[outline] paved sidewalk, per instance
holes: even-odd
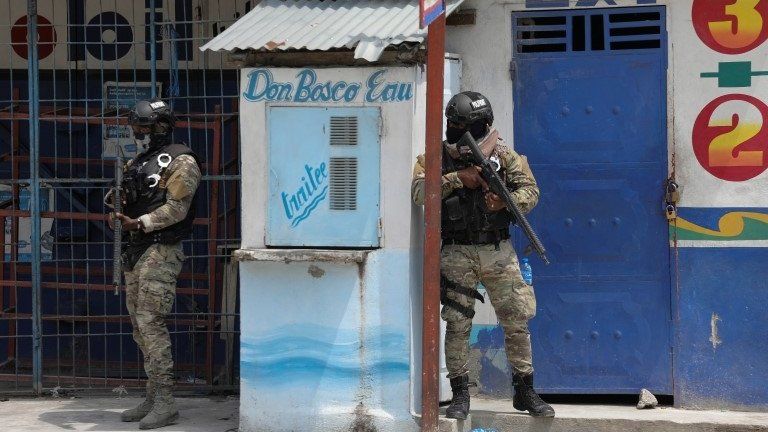
[[[18,432],[81,431],[139,431],[139,423],[122,423],[118,415],[121,411],[138,405],[142,399],[131,397],[122,398],[108,397],[90,398],[85,397],[71,399],[67,398],[15,399],[0,403],[0,430]],[[216,432],[237,431],[238,423],[238,398],[176,398],[180,411],[180,418],[177,424],[158,429],[165,432]]]
[[[472,401],[472,417],[468,422],[442,421],[441,431],[462,432],[478,427],[503,432],[517,431],[536,432],[642,432],[649,431],[672,432],[717,432],[768,431],[768,413],[724,411],[697,411],[662,408],[650,410],[637,410],[634,406],[600,405],[554,405],[558,416],[553,419],[537,419],[514,410],[509,400],[486,399],[475,397]],[[141,398],[93,397],[48,399],[14,399],[0,403],[0,431],[26,432],[73,431],[138,431],[138,423],[124,423],[119,421],[119,413],[138,404]],[[159,429],[165,432],[236,432],[238,424],[238,398],[176,398],[182,412],[178,424]]]
[[[768,431],[768,413],[725,411],[703,411],[685,410],[662,407],[653,409],[639,410],[632,406],[610,405],[569,405],[559,404],[553,405],[557,414],[554,419],[533,418],[513,409],[511,400],[472,398],[471,428],[494,429],[498,431],[557,432],[600,432],[605,431],[636,432],[649,431],[682,432],[721,431],[725,432],[758,431]]]

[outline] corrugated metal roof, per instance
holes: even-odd
[[[408,42],[422,42],[426,36],[426,29],[419,29],[419,11],[418,0],[263,0],[249,12],[216,37],[199,49],[216,51],[223,50],[232,51],[236,49],[277,50],[303,49],[310,50],[326,50],[345,47],[350,49],[356,46],[355,57],[375,62],[387,46]],[[457,8],[464,0],[448,0],[447,4],[448,14]]]

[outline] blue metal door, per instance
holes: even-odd
[[[667,167],[665,10],[656,7],[536,12],[513,14],[514,54],[515,148],[527,156],[542,191],[541,201],[531,217],[551,255],[551,266],[533,264],[539,314],[531,323],[538,386],[548,392],[573,393],[633,393],[644,387],[656,393],[671,394],[671,288],[667,224],[662,205]]]

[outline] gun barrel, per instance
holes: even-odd
[[[520,208],[514,200],[496,171],[492,168],[490,163],[482,152],[469,131],[462,136],[458,146],[465,145],[470,148],[474,158],[475,163],[482,168],[482,174],[492,191],[504,201],[508,209],[514,216],[518,224],[521,228],[533,247],[546,265],[550,263],[546,255],[546,251],[543,245]]]
[[[113,258],[113,278],[114,294],[118,296],[122,280],[122,229],[122,224],[119,218],[115,218],[114,223]],[[122,161],[119,150],[116,156],[115,173],[115,186],[113,194],[113,205],[115,213],[122,213],[122,174],[123,170]]]

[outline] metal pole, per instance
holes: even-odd
[[[150,58],[151,86],[151,97],[153,98],[157,96],[156,92],[157,74],[156,40],[156,23],[155,0],[150,0],[150,52],[151,60]]]
[[[442,114],[444,83],[445,31],[445,13],[431,23],[428,30],[427,51],[427,93],[426,116],[426,133],[425,214],[425,234],[423,276],[423,331],[422,364],[422,431],[429,432],[436,432],[438,428],[440,321],[440,296],[439,277],[440,271],[441,189],[442,155]]]
[[[28,0],[28,42],[29,64],[28,80],[29,92],[29,129],[30,167],[30,204],[31,230],[31,248],[32,252],[31,263],[32,305],[33,361],[33,390],[38,396],[42,394],[41,302],[41,248],[40,193],[39,160],[39,138],[38,134],[39,122],[39,96],[38,81],[39,77],[37,19],[37,0]]]

